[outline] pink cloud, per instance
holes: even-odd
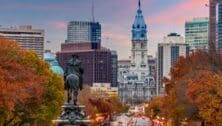
[[[65,22],[54,22],[50,23],[52,26],[58,29],[66,29],[67,27],[67,23]]]
[[[115,50],[117,51],[119,55],[118,56],[119,59],[128,59],[129,55],[130,55],[131,43],[130,39],[130,35],[124,34],[120,32],[116,32],[114,31],[112,32],[102,32],[102,46],[104,46],[110,49]]]
[[[188,20],[189,20],[195,17],[207,17],[208,15],[208,8],[204,5],[208,2],[204,2],[204,0],[186,0],[186,1],[181,3],[181,4],[171,7],[166,10],[154,15],[149,21],[152,24],[164,23],[165,24],[174,24],[183,25],[187,19]]]
[[[119,33],[107,32],[103,32],[102,35],[105,40],[111,40],[111,44],[114,46],[119,46],[130,47],[131,44],[129,43],[131,43],[130,38],[131,37],[124,34]]]

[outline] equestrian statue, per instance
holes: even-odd
[[[65,89],[67,92],[67,99],[66,103],[62,106],[63,110],[60,115],[55,121],[57,125],[58,126],[72,125],[79,126],[88,126],[90,123],[90,121],[84,110],[85,106],[78,104],[77,103],[78,91],[83,89],[83,78],[82,76],[84,71],[81,65],[81,62],[78,56],[76,55],[72,55],[71,59],[69,60],[68,61],[65,68],[64,77],[64,85]],[[73,98],[73,104],[71,101]]]
[[[71,95],[73,92],[73,104],[76,105],[77,105],[77,103],[78,91],[83,89],[83,76],[82,78],[83,72],[84,72],[82,67],[81,65],[81,61],[80,61],[78,56],[76,55],[72,55],[72,58],[67,62],[64,74],[64,78],[65,84],[64,82],[65,89],[67,92],[67,103],[70,103],[72,97]]]

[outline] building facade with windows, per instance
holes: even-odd
[[[68,23],[67,34],[67,38],[66,43],[74,43],[85,42],[89,42],[91,43],[93,48],[95,49],[100,48],[101,40],[101,27],[100,23],[96,22],[78,21],[71,21]]]
[[[183,37],[175,33],[172,33],[165,37],[164,38],[164,42],[158,44],[157,64],[157,80],[156,78],[157,84],[157,95],[162,95],[164,92],[164,87],[165,87],[163,83],[161,82],[163,77],[171,77],[169,76],[170,70],[171,68],[180,56],[185,56],[189,55],[189,44],[186,44]]]
[[[111,86],[114,87],[118,87],[118,80],[117,82],[118,74],[118,56],[116,51],[111,51],[111,57],[112,71],[112,79]]]
[[[124,80],[124,76],[127,76],[129,74],[130,64],[131,61],[129,60],[118,60],[118,83],[122,82]]]
[[[156,58],[151,55],[148,55],[148,68],[149,66],[148,72],[149,70],[149,75],[154,76],[152,77],[156,78],[156,64],[157,66],[156,62]]]
[[[209,35],[208,30],[209,18],[205,17],[206,18],[195,18],[189,21],[186,21],[185,26],[185,43],[189,44],[191,50],[202,49],[206,50],[207,48],[208,50],[208,33]]]
[[[125,76],[124,81],[122,81],[119,85],[118,90],[118,94],[121,102],[125,104],[128,104],[126,103],[133,105],[141,104],[141,103],[150,101],[155,95],[156,97],[156,85],[154,77],[150,76],[146,76],[146,77],[144,81],[138,81],[138,80],[137,76],[133,75],[128,75],[130,76]]]
[[[90,87],[91,93],[96,95],[97,96],[101,96],[99,97],[104,98],[117,97],[118,95],[118,88],[116,87],[111,86],[111,83],[93,83],[92,87]]]
[[[16,41],[22,48],[27,50],[31,50],[37,53],[39,57],[43,58],[44,48],[44,37],[45,39],[44,30],[42,29],[32,29],[32,26],[28,25],[22,25],[24,26],[19,26],[19,28],[0,28],[0,35],[4,36],[8,38]]]
[[[82,63],[82,66],[84,70],[83,79],[83,83],[88,85],[92,86],[93,83],[111,83],[112,81],[112,55],[110,50],[105,48],[97,49],[93,49],[91,48],[91,44],[81,43],[69,43],[69,47],[70,46],[69,48],[65,48],[68,46],[61,46],[63,47],[60,52],[57,53],[57,55],[58,61],[62,68],[65,69],[66,64],[68,61],[72,56],[73,55],[78,55]],[[77,47],[82,47],[80,48],[75,48]],[[73,49],[70,48],[71,47],[73,47]]]
[[[210,49],[215,50],[215,49],[221,53],[222,51],[222,1],[220,0],[209,0],[209,45]]]
[[[110,83],[114,86],[118,85],[117,84],[117,54],[106,48],[102,47],[101,46],[101,27],[100,23],[96,22],[80,21],[70,21],[67,26],[67,39],[65,42],[61,44],[61,51],[57,53],[57,55],[58,61],[62,68],[64,69],[68,60],[73,56],[71,55],[78,55],[82,63],[83,68],[84,70],[83,79],[83,83],[92,86],[94,82],[95,83]]]

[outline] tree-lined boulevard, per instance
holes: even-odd
[[[45,33],[45,29],[32,29],[31,25],[22,25],[18,28],[0,28],[0,126],[64,126],[68,125],[77,126],[222,126],[222,0],[209,0],[209,5],[205,4],[204,8],[209,7],[209,17],[196,18],[185,22],[185,40],[182,34],[174,33],[170,33],[163,37],[163,43],[158,43],[157,48],[157,54],[155,58],[149,55],[148,50],[150,37],[148,33],[153,30],[146,23],[146,19],[141,1],[137,0],[138,6],[134,22],[131,28],[131,56],[126,60],[118,61],[118,56],[117,51],[102,46],[101,26],[100,22],[96,22],[94,18],[94,1],[92,1],[92,21],[70,21],[67,25],[67,38],[61,45],[61,50],[52,56],[52,51],[44,49]],[[38,9],[33,5],[40,3],[47,6],[39,7],[45,11],[51,10],[53,13],[57,8],[71,12],[67,5],[68,2],[62,6],[56,6],[41,1],[36,2],[31,1],[29,9]],[[169,12],[182,9],[178,12],[183,16],[183,11],[187,8],[191,9],[196,8],[199,3],[194,0],[190,0],[184,6],[183,4],[174,10],[169,7]],[[127,37],[107,32],[104,34],[122,40],[114,46],[119,46],[121,51],[124,50],[121,45]],[[43,58],[43,52],[50,54],[48,58]],[[158,17],[158,20],[169,18],[171,15],[164,17]],[[177,5],[175,1],[167,1],[168,3]],[[85,2],[75,2],[79,5],[85,3]],[[157,8],[165,2],[161,1]],[[12,8],[17,8],[19,2]],[[55,1],[59,3],[64,3],[64,1]],[[152,23],[156,22],[161,23],[155,19]],[[51,42],[47,40],[47,45]],[[80,13],[79,17],[84,16]],[[1,5],[5,6],[7,2]],[[118,27],[127,27],[119,25]],[[159,27],[157,29],[165,30]],[[163,34],[157,34],[158,37]]]

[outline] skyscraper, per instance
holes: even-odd
[[[114,64],[116,65],[114,62],[114,56],[110,50],[103,47],[100,47],[101,42],[100,37],[101,39],[101,27],[99,23],[92,22],[78,21],[71,21],[68,25],[68,31],[67,38],[66,42],[61,44],[61,51],[57,53],[58,61],[62,68],[65,68],[65,66],[67,62],[74,54],[79,56],[80,60],[82,61],[82,65],[84,70],[83,78],[83,82],[84,84],[93,85],[93,83],[111,83],[116,86],[115,80],[115,76],[117,79],[117,76],[113,75],[115,73]]]
[[[178,58],[180,56],[185,56],[189,54],[189,45],[187,44],[185,44],[184,39],[183,37],[175,33],[172,33],[165,37],[164,36],[164,41],[163,43],[159,43],[158,46],[157,64],[157,95],[159,95],[163,94],[164,90],[164,84],[161,82],[163,77],[170,77],[169,75],[171,67],[173,66],[175,62]]]
[[[222,50],[222,0],[210,0],[209,3],[210,1],[209,14],[210,14],[209,17],[210,17],[209,24],[209,43],[210,49],[211,49],[215,50],[214,46],[215,47],[217,48],[215,49],[221,52]]]
[[[32,29],[32,26],[28,25],[23,25],[25,26],[19,26],[19,28],[0,28],[0,35],[5,36],[11,39],[16,41],[23,49],[31,50],[35,51],[38,55],[39,57],[43,58],[44,48],[44,30],[42,29]]]
[[[96,22],[78,21],[71,21],[68,23],[67,34],[67,39],[66,43],[77,43],[90,42],[92,44],[92,48],[96,48],[94,49],[100,48],[101,40],[101,27],[100,23]]]
[[[81,61],[82,61],[82,65],[84,70],[83,78],[83,82],[84,84],[93,85],[93,83],[111,83],[112,81],[112,64],[111,51],[107,49],[103,48],[97,50],[91,49],[90,45],[89,44],[88,48],[80,49],[76,48],[75,50],[69,50],[66,48],[62,48],[61,52],[59,52],[57,53],[58,61],[62,68],[64,69],[68,61],[72,56],[73,55],[78,55]],[[77,44],[85,44],[83,43],[72,43],[73,47],[74,46]]]
[[[189,44],[191,50],[202,49],[208,49],[208,25],[209,19],[207,18],[194,18],[193,20],[187,21],[186,20],[185,27],[185,41],[188,45]]]
[[[132,45],[131,58],[131,62],[130,73],[135,75],[139,77],[137,78],[142,81],[143,81],[148,74],[148,70],[147,55],[147,26],[145,23],[142,12],[141,8],[141,4],[139,0],[139,8],[138,8],[134,23],[132,26]]]
[[[112,79],[111,86],[113,87],[117,87],[118,85],[117,78],[118,74],[117,76],[118,72],[118,56],[116,51],[111,51],[111,56],[112,70]]]

